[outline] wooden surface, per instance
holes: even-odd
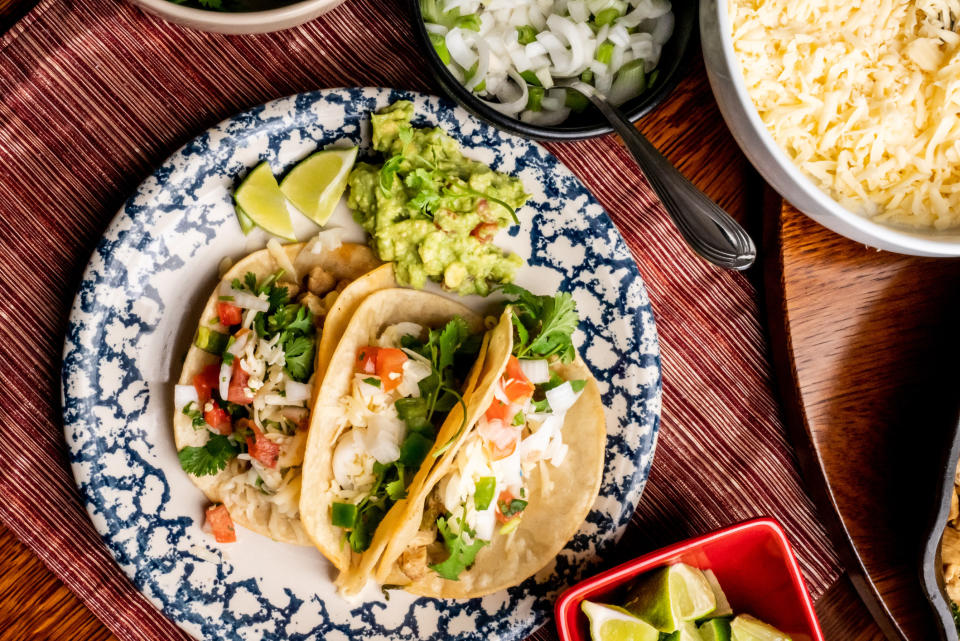
[[[640,128],[696,183],[747,225],[758,240],[762,220],[760,203],[761,183],[733,142],[719,116],[697,54],[689,75],[665,104],[641,124]],[[5,528],[0,530],[0,639],[56,639],[65,641],[113,639],[104,626],[23,546]],[[880,636],[846,578],[841,578],[818,601],[817,608],[828,640],[872,641]],[[262,98],[258,95],[239,100],[244,105]],[[759,279],[760,269],[755,269],[752,275],[755,282]],[[210,115],[205,117],[212,122],[217,119]]]
[[[772,342],[788,419],[808,485],[823,514],[828,517],[834,541],[845,546],[846,564],[858,589],[890,638],[923,641],[937,639],[930,610],[920,590],[918,566],[922,541],[935,498],[937,452],[945,448],[956,425],[958,396],[955,366],[960,355],[956,333],[960,317],[960,261],[902,256],[873,250],[833,234],[787,205],[780,217],[773,213],[765,244],[768,250],[766,272]]]

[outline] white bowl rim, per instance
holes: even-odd
[[[260,11],[232,12],[201,9],[178,4],[169,0],[136,0],[136,2],[162,15],[168,16],[172,19],[186,20],[195,23],[214,24],[235,27],[255,27],[264,25],[264,23],[273,24],[278,21],[294,20],[310,16],[319,8],[338,4],[337,0],[298,0],[285,6]]]
[[[773,157],[793,182],[797,184],[821,207],[864,234],[890,244],[918,251],[928,255],[947,256],[960,256],[960,230],[917,230],[875,222],[842,206],[802,172],[775,140],[762,120],[747,90],[738,58],[732,43],[732,33],[727,0],[717,0],[718,15],[722,41],[722,48],[734,90],[740,103],[746,107],[744,111],[766,152]],[[943,234],[945,238],[937,239],[932,236]]]

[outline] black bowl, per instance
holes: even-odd
[[[599,112],[592,106],[580,113],[572,113],[566,121],[557,126],[537,126],[506,116],[484,104],[478,97],[468,90],[448,71],[431,44],[421,15],[419,0],[408,0],[414,32],[438,82],[448,94],[469,112],[503,130],[526,137],[541,140],[579,140],[609,133],[613,130]],[[627,102],[620,107],[632,122],[652,111],[675,87],[687,66],[685,60],[689,44],[696,28],[698,3],[693,0],[672,0],[675,22],[674,33],[663,48],[658,68],[659,74],[654,88]]]

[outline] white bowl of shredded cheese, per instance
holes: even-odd
[[[700,22],[703,50],[710,82],[724,118],[744,152],[767,181],[792,204],[829,229],[869,246],[900,253],[925,256],[960,256],[960,0],[886,0],[863,4],[848,0],[700,0]]]

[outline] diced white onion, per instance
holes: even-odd
[[[318,254],[336,250],[342,245],[343,241],[344,232],[343,228],[334,226],[323,229],[316,235],[315,240],[311,246],[311,253]]]
[[[229,302],[236,306],[246,309],[250,309],[259,312],[265,312],[269,310],[269,302],[258,297],[248,292],[235,289],[230,284],[225,282],[221,288],[220,293],[224,296],[228,296],[232,298]]]
[[[570,382],[568,381],[558,386],[546,391],[545,396],[551,408],[555,414],[562,414],[575,404],[580,395],[580,392],[574,392]]]
[[[218,389],[221,399],[227,399],[229,394],[229,387],[232,375],[232,364],[228,364],[225,362],[221,362],[218,380]]]
[[[519,361],[521,369],[529,381],[535,384],[545,383],[549,381],[550,375],[549,364],[547,360],[543,359],[530,359],[532,360],[521,359]]]
[[[532,72],[537,79],[534,83],[547,90],[562,84],[560,80],[578,77],[589,68],[594,74],[592,82],[602,95],[609,91],[621,66],[639,58],[646,73],[652,72],[659,61],[661,46],[674,32],[674,18],[669,0],[531,0],[521,3],[511,0],[437,0],[437,9],[444,13],[457,10],[462,17],[475,16],[479,22],[479,30],[426,23],[427,32],[442,36],[451,59],[447,67],[451,74],[492,108],[506,115],[533,124],[548,126],[561,123],[571,114],[563,98],[551,96],[542,100],[539,112],[526,110],[529,94],[527,82],[518,74]],[[598,12],[613,8],[622,16],[594,31],[590,25]],[[596,60],[597,48],[606,41],[615,45],[609,66]],[[537,32],[532,43],[520,44],[517,29],[521,27],[531,27]],[[637,92],[625,99],[634,98],[646,86],[638,82],[620,85]]]
[[[193,402],[199,405],[199,398],[196,388],[192,385],[176,385],[174,392],[174,405],[179,412],[191,402]],[[197,407],[196,409],[203,411],[202,408]]]
[[[295,282],[298,280],[297,272],[292,262],[280,242],[275,238],[271,238],[267,243],[266,247],[271,256],[280,268],[284,271],[284,275],[289,279]]]

